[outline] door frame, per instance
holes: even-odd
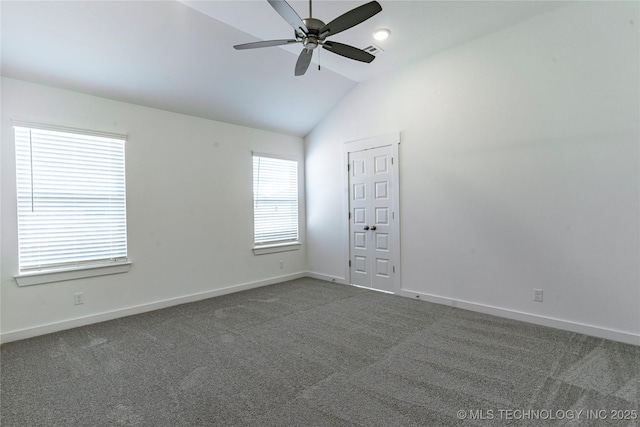
[[[350,245],[351,237],[351,225],[349,217],[350,208],[349,163],[349,154],[370,149],[388,146],[391,146],[393,162],[391,169],[393,180],[393,185],[391,190],[393,195],[392,202],[393,214],[391,220],[391,225],[392,235],[391,244],[393,248],[393,262],[394,266],[393,277],[393,283],[394,293],[398,295],[401,290],[401,274],[400,217],[401,219],[400,210],[399,153],[399,147],[401,140],[401,136],[400,131],[386,134],[347,142],[343,144],[344,185],[345,191],[344,199],[345,213],[344,218],[345,230],[347,230],[346,239],[346,250],[347,258],[345,264],[345,276],[347,284],[351,284],[351,270],[349,264],[351,257],[351,249]]]

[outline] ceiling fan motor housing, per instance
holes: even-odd
[[[302,41],[305,48],[311,50],[316,48],[322,41],[320,38],[320,30],[325,26],[324,22],[318,19],[312,18],[303,19],[303,23],[304,23],[308,30],[308,34],[302,36]]]

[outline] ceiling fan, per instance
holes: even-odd
[[[363,22],[381,11],[383,7],[375,0],[350,10],[327,24],[318,19],[312,18],[312,4],[309,0],[309,18],[301,19],[292,7],[284,0],[268,0],[269,3],[281,17],[285,19],[294,29],[295,39],[268,40],[235,45],[234,48],[239,50],[259,48],[300,43],[304,45],[296,63],[295,70],[295,76],[304,75],[310,64],[314,49],[321,46],[331,52],[354,60],[369,63],[375,58],[372,54],[352,46],[327,40],[326,38],[348,29]]]

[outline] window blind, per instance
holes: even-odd
[[[21,273],[43,270],[80,267],[90,264],[105,264],[126,261],[127,254],[126,204],[124,139],[64,131],[15,126],[18,221],[19,265]]]
[[[298,241],[298,162],[290,160],[254,155],[253,160],[254,221],[254,237],[256,246],[263,245]]]

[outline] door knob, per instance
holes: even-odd
[[[377,227],[374,225],[375,226],[371,226],[370,228],[373,232],[374,229],[375,231]]]
[[[363,230],[364,229],[366,231],[370,229],[370,227],[368,226],[364,226]]]

